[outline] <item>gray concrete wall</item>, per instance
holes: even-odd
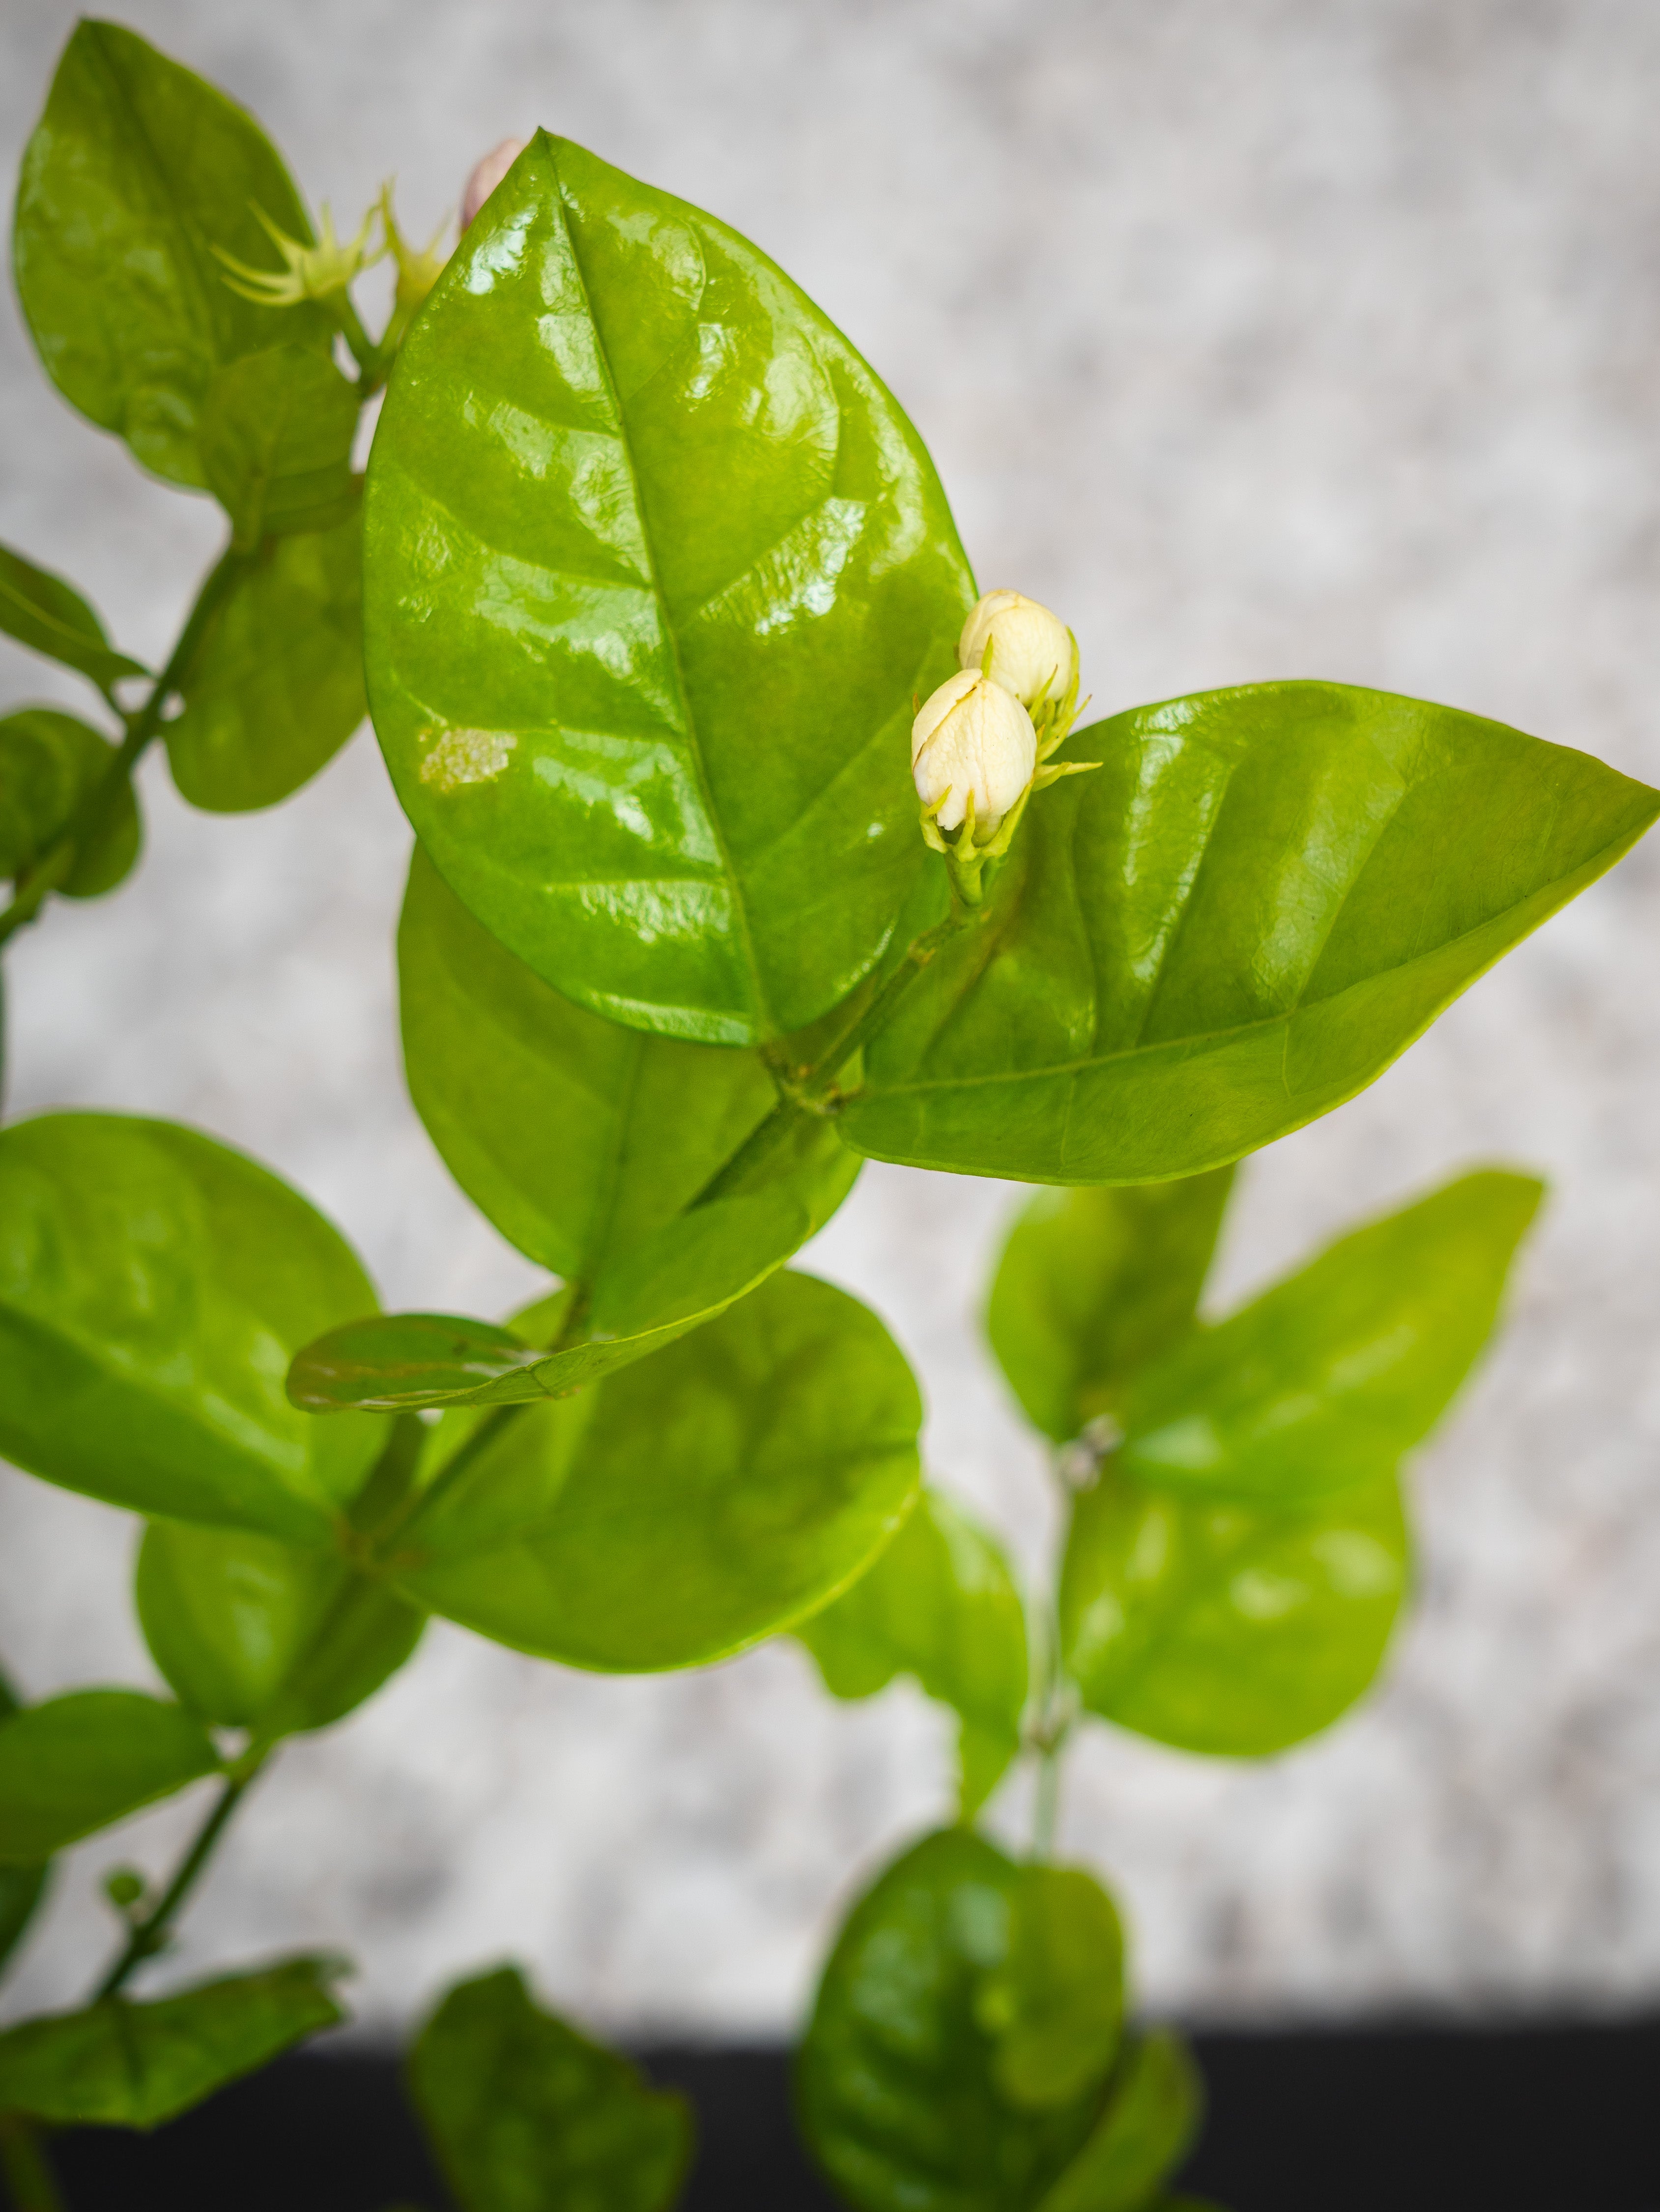
[[[1072,620],[1104,707],[1251,678],[1318,674],[1449,700],[1659,778],[1657,488],[1660,488],[1660,13],[1644,0],[1032,0],[548,5],[454,0],[129,0],[128,18],[259,112],[311,193],[350,219],[392,170],[414,231],[436,222],[479,150],[542,121],[739,224],[822,301],[894,386],[933,447],[981,576],[1043,596]],[[1123,1887],[1148,1998],[1202,2014],[1651,2001],[1660,1985],[1660,1157],[1659,847],[1638,856],[1503,965],[1364,1098],[1252,1164],[1221,1270],[1232,1298],[1344,1224],[1480,1158],[1537,1165],[1554,1182],[1506,1339],[1415,1474],[1422,1590],[1381,1692],[1326,1739],[1261,1768],[1195,1761],[1099,1729],[1078,1753],[1063,1840]],[[342,1729],[286,1753],[202,1899],[179,1971],[302,1941],[355,1949],[367,2019],[402,2016],[449,1973],[510,1951],[532,1961],[549,1993],[603,2025],[776,2029],[794,2015],[847,1886],[940,1802],[942,1732],[914,1698],[833,1708],[791,1649],[683,1678],[610,1681],[536,1665],[439,1626],[405,1676]],[[529,1274],[451,1188],[399,1090],[389,939],[409,839],[367,737],[288,807],[241,821],[192,816],[147,764],[148,860],[116,902],[53,915],[10,958],[14,1109],[82,1102],[182,1115],[290,1174],[355,1237],[391,1302],[498,1310]],[[1036,1559],[1049,1524],[1039,1471],[977,1341],[978,1289],[1015,1193],[875,1169],[811,1258],[885,1316],[925,1378],[930,1461]],[[0,534],[78,578],[135,648],[160,654],[215,531],[205,507],[154,486],[55,399],[10,316],[0,316]],[[122,1516],[0,1475],[0,1648],[30,1689],[149,1675],[123,1595],[134,1533]],[[63,0],[12,0],[0,81],[0,152],[13,163],[74,10]],[[87,1898],[113,1845],[83,1850],[15,1987],[15,2008],[61,2000],[94,1955]],[[71,698],[45,666],[5,651],[3,696]],[[136,1823],[121,1850],[155,1863],[181,1832],[177,1808]]]

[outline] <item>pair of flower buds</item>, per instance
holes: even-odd
[[[976,842],[988,841],[1031,785],[1050,744],[1041,744],[1034,714],[1048,731],[1057,713],[1075,696],[1076,653],[1072,635],[1049,608],[1006,588],[982,596],[965,623],[958,645],[959,671],[930,696],[916,714],[912,731],[912,775],[926,818],[941,831],[956,830],[969,819]]]

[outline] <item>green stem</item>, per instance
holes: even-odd
[[[703,1188],[691,1206],[700,1206],[739,1191],[783,1144],[803,1118],[833,1112],[836,1097],[835,1079],[842,1069],[886,1026],[899,1002],[944,945],[960,929],[979,918],[954,900],[952,912],[940,923],[918,937],[856,1021],[827,1050],[821,1059],[790,1085],[771,1111]]]
[[[21,2115],[0,2114],[0,2161],[15,2212],[64,2212],[64,2203],[46,2156],[40,2134],[33,2124]]]
[[[1063,1729],[1051,1740],[1040,1743],[1035,1787],[1032,1856],[1035,1862],[1045,1863],[1053,1858],[1057,1828],[1062,1759],[1069,1731]]]
[[[90,2000],[97,2003],[117,1994],[136,1971],[165,1943],[180,1909],[199,1878],[237,1806],[262,1769],[269,1753],[261,1753],[248,1771],[228,1779],[157,1905],[134,1924],[126,1944]]]
[[[162,712],[168,699],[187,682],[206,633],[226,596],[255,556],[227,549],[205,579],[167,663],[99,781],[87,795],[65,829],[31,872],[31,881],[0,917],[0,945],[34,917],[73,864],[75,855],[100,830],[140,758],[161,728]]]

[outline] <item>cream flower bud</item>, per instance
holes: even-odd
[[[1075,649],[1066,626],[1047,608],[1015,591],[1004,589],[984,594],[970,613],[961,635],[957,653],[961,668],[980,670],[989,640],[992,647],[989,675],[1030,708],[1041,697],[1057,701],[1067,690],[1074,672]]]
[[[913,775],[919,796],[941,830],[952,830],[962,824],[972,792],[976,837],[984,839],[1011,809],[1030,782],[1036,767],[1037,742],[1033,723],[1024,707],[1003,686],[970,668],[950,678],[924,702],[913,722],[912,738]]]
[[[527,142],[510,137],[505,139],[476,163],[468,179],[463,198],[459,227],[463,232],[476,217],[489,196],[502,181]]]

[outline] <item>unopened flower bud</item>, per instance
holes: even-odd
[[[476,163],[468,179],[463,198],[459,227],[463,232],[476,217],[489,196],[503,180],[527,142],[511,137],[505,139]]]
[[[963,822],[972,799],[976,839],[985,839],[1025,792],[1036,768],[1037,741],[1033,722],[1021,703],[1003,686],[968,668],[950,678],[924,702],[913,722],[912,737],[913,775],[919,796],[940,831],[955,830]]]
[[[1030,708],[1040,700],[1058,700],[1067,690],[1075,672],[1075,649],[1067,628],[1051,610],[1015,591],[1003,589],[984,595],[969,615],[959,641],[958,658],[962,669],[979,671],[984,664],[988,641],[992,651],[986,672]]]

